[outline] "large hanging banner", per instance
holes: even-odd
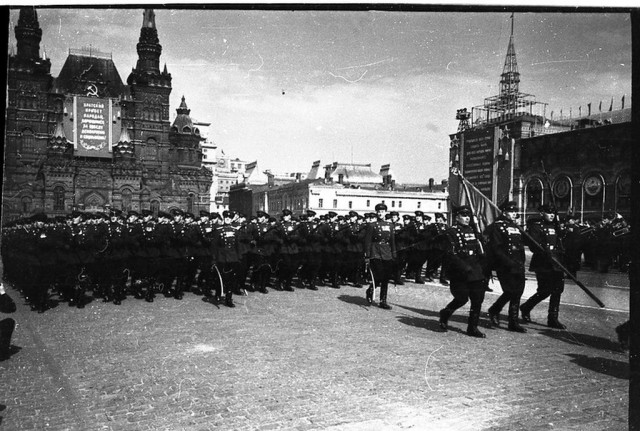
[[[494,153],[496,146],[496,128],[492,127],[488,127],[480,130],[468,130],[464,132],[462,146],[462,172],[465,178],[470,182],[487,197],[493,198],[494,162]]]
[[[81,157],[89,157],[112,158],[112,147],[119,137],[120,131],[120,106],[114,106],[112,99],[92,97],[74,96],[71,102],[72,104],[67,111],[72,115],[72,123],[73,127],[69,136],[73,142],[75,151],[73,155]]]

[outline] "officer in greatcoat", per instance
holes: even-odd
[[[387,211],[387,207],[383,202],[375,206],[377,219],[368,225],[364,241],[364,246],[365,262],[367,262],[373,275],[372,285],[366,290],[366,298],[369,305],[373,302],[374,289],[379,286],[380,290],[380,300],[379,307],[385,309],[391,309],[387,302],[388,285],[393,273],[393,263],[396,256],[395,233],[392,223],[384,219]]]

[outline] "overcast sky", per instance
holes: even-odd
[[[165,63],[172,76],[171,110],[173,115],[183,94],[195,120],[211,122],[210,136],[226,154],[248,161],[257,160],[260,168],[281,172],[308,172],[313,161],[371,163],[376,173],[382,164],[390,163],[397,182],[427,182],[430,177],[440,181],[448,176],[448,135],[457,131],[456,109],[481,105],[485,97],[497,95],[510,35],[510,12],[446,12],[210,10],[178,10],[156,9],[156,24],[162,49],[161,68]],[[546,113],[572,110],[574,116],[590,102],[594,113],[600,101],[607,111],[613,97],[615,110],[626,93],[625,108],[631,105],[631,27],[629,13],[515,13],[515,46],[521,80],[520,91],[537,96],[535,100],[549,104]],[[90,46],[111,53],[124,82],[138,59],[136,49],[143,17],[142,9],[66,9],[38,9],[43,35],[41,43],[52,63],[52,75],[57,76],[66,58],[68,49]],[[14,43],[18,12],[11,11],[10,43]]]

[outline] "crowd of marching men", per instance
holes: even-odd
[[[617,255],[620,268],[629,263],[627,246],[616,252],[616,244],[624,244],[630,227],[617,213],[608,214],[594,227],[582,225],[574,215],[558,220],[556,207],[545,204],[540,207],[540,217],[527,221],[526,231],[517,221],[520,210],[514,202],[505,202],[501,207],[502,215],[482,233],[473,221],[471,208],[467,206],[453,207],[453,225],[448,227],[444,214],[436,213],[434,219],[420,211],[401,217],[381,202],[372,213],[339,215],[331,210],[322,216],[310,209],[296,217],[287,208],[276,218],[262,211],[250,218],[233,211],[225,211],[221,214],[201,211],[198,216],[178,209],[155,214],[148,210],[123,212],[116,209],[93,213],[75,211],[65,216],[47,217],[43,212],[5,224],[2,233],[2,254],[5,280],[12,283],[38,312],[47,311],[52,294],[81,309],[94,297],[119,305],[128,295],[151,302],[159,294],[180,300],[186,292],[204,296],[208,301],[234,307],[233,294],[248,295],[247,291],[269,293],[268,287],[283,291],[294,291],[294,287],[315,290],[321,285],[337,288],[347,284],[357,287],[367,285],[366,300],[370,306],[379,287],[379,306],[387,310],[388,283],[403,284],[403,276],[420,284],[438,277],[441,284],[449,285],[454,299],[440,313],[440,325],[445,332],[452,312],[471,301],[468,335],[483,337],[477,326],[485,291],[494,270],[504,293],[488,310],[491,323],[499,327],[500,310],[508,303],[509,330],[526,332],[519,322],[531,322],[530,309],[546,298],[550,298],[548,325],[554,328],[565,328],[558,320],[560,297],[564,287],[565,268],[559,269],[557,263],[561,261],[572,275],[580,267],[583,253],[588,264],[586,244],[594,237],[598,241],[595,250],[599,270],[606,269]],[[535,272],[538,285],[537,293],[520,306],[525,280],[525,244],[533,253],[529,270]]]
[[[359,287],[372,281],[364,250],[368,229],[379,218],[376,213],[359,214],[353,211],[343,216],[331,211],[322,215],[310,210],[296,216],[286,209],[276,218],[262,211],[249,218],[239,212],[225,211],[221,214],[202,211],[197,216],[179,209],[155,214],[148,210],[122,212],[116,208],[103,212],[72,212],[65,216],[47,217],[42,211],[30,217],[13,221],[3,227],[2,252],[5,279],[21,291],[34,310],[44,312],[50,305],[50,297],[54,295],[74,306],[83,307],[94,297],[119,305],[128,295],[151,302],[159,294],[181,300],[185,292],[204,296],[214,302],[233,307],[233,294],[247,295],[247,291],[269,293],[268,287],[276,290],[293,291],[294,287],[315,290],[322,284],[336,289],[347,284]],[[445,216],[437,212],[434,222],[420,210],[411,215],[400,216],[397,212],[390,212],[384,217],[394,228],[393,279],[398,285],[403,283],[403,274],[421,284],[439,275],[440,283],[448,284],[441,267],[442,251],[433,240],[448,228]]]

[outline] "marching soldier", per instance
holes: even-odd
[[[220,302],[224,289],[225,301],[225,305],[231,308],[235,307],[232,297],[234,290],[238,288],[238,273],[240,262],[240,256],[238,248],[238,228],[232,225],[236,213],[227,210],[223,212],[223,224],[215,229],[214,234],[214,240],[216,244],[215,270],[222,281],[217,285],[215,297],[216,302]]]
[[[292,221],[292,212],[288,209],[284,209],[281,216],[282,220],[279,226],[278,233],[280,236],[282,243],[279,251],[281,260],[277,273],[278,281],[282,289],[289,291],[294,291],[292,284],[292,280],[297,270],[299,263],[299,252],[298,245],[300,241],[299,227],[296,223]]]
[[[550,328],[563,329],[567,327],[558,321],[560,300],[564,287],[564,272],[554,263],[552,258],[559,260],[563,251],[560,239],[561,234],[556,223],[556,208],[550,204],[544,204],[539,208],[541,219],[533,221],[529,227],[528,232],[534,242],[529,242],[528,246],[533,253],[529,270],[535,272],[538,286],[536,293],[520,306],[522,321],[531,322],[530,313],[535,306],[546,298],[550,297],[547,324]]]
[[[412,276],[416,284],[424,284],[424,280],[422,277],[423,266],[427,259],[427,250],[429,235],[427,227],[426,218],[423,212],[418,210],[419,211],[415,211],[415,217],[410,226],[409,227],[410,236],[412,244],[408,258],[407,269],[407,278]]]
[[[370,266],[374,279],[366,292],[367,303],[372,304],[373,300],[374,290],[376,286],[380,286],[380,300],[379,307],[385,309],[391,309],[391,306],[387,304],[388,285],[393,273],[393,262],[396,256],[395,233],[392,224],[385,220],[387,208],[386,204],[380,203],[375,206],[377,220],[369,224],[366,234],[364,244],[365,260]]]
[[[304,224],[301,233],[303,239],[304,261],[300,271],[301,285],[307,283],[307,287],[311,290],[317,290],[317,285],[318,272],[321,266],[322,254],[318,230],[319,230],[319,224],[316,211],[311,210],[307,210],[307,220]]]
[[[449,318],[458,309],[470,301],[471,305],[468,319],[467,334],[479,338],[484,338],[485,334],[478,330],[478,326],[481,309],[485,294],[485,266],[483,249],[480,237],[470,225],[472,213],[469,206],[466,205],[454,208],[455,224],[445,232],[443,239],[446,243],[445,247],[444,263],[447,273],[450,277],[450,290],[454,298],[444,309],[440,310],[440,327],[447,332]]]
[[[516,203],[511,200],[501,205],[500,209],[503,213],[496,221],[487,227],[485,234],[487,238],[487,254],[489,255],[501,286],[503,293],[487,311],[493,326],[500,326],[499,314],[504,306],[509,302],[508,315],[508,330],[516,332],[527,332],[518,322],[520,301],[525,285],[525,248],[520,230],[517,226],[518,208]]]
[[[426,267],[427,280],[431,281],[435,279],[438,268],[440,268],[439,281],[442,285],[449,285],[442,263],[444,252],[439,245],[443,242],[437,238],[444,234],[448,227],[444,214],[440,213],[434,213],[435,222],[428,225],[429,235],[430,239],[427,248],[427,269]]]

